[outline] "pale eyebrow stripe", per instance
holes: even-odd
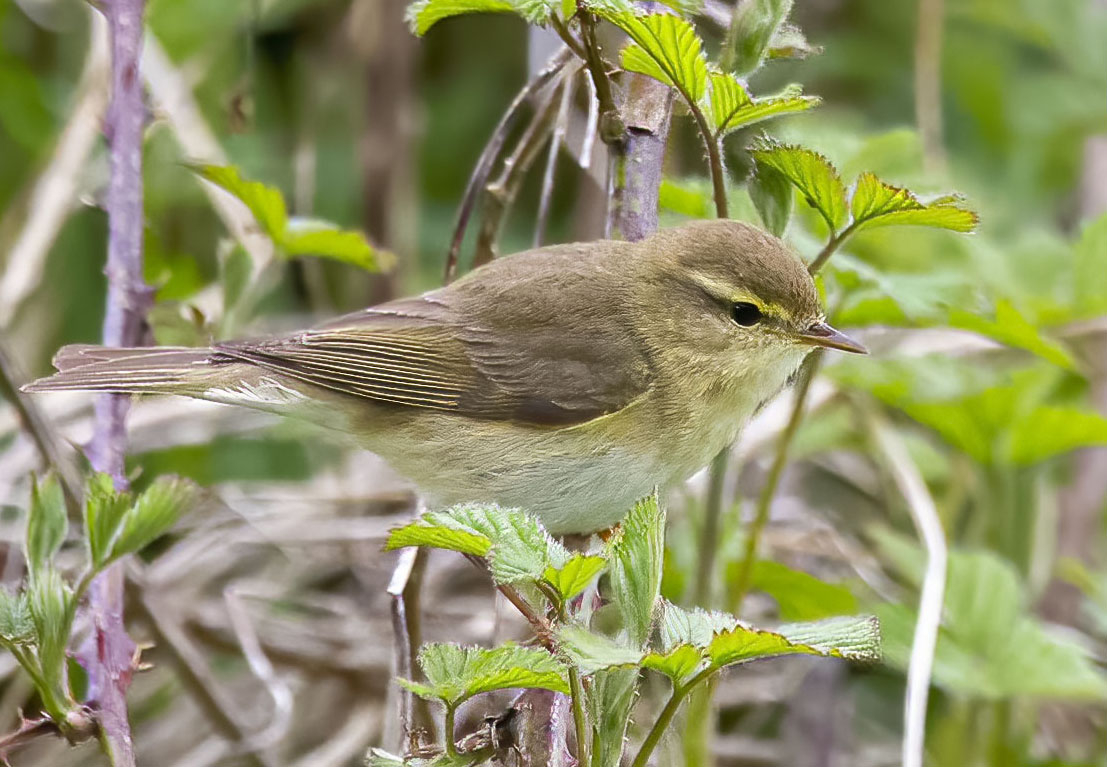
[[[736,290],[729,285],[699,272],[693,272],[691,276],[694,281],[709,294],[724,299],[733,303],[745,301],[755,304],[764,313],[785,321],[794,320],[793,316],[778,305],[768,303],[748,291]]]

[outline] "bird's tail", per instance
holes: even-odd
[[[229,360],[223,359],[213,349],[178,347],[114,348],[90,345],[71,345],[62,348],[52,360],[58,372],[24,386],[24,390],[33,392],[75,390],[129,393],[171,393],[198,396],[224,371]]]

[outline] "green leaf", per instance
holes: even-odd
[[[41,575],[30,584],[28,592],[28,604],[34,628],[35,640],[42,678],[48,689],[40,692],[51,716],[64,716],[63,706],[70,698],[67,681],[66,668],[67,664],[66,649],[69,641],[74,612],[73,593],[52,565],[48,565]]]
[[[278,189],[259,182],[244,179],[238,169],[233,166],[191,165],[191,169],[203,178],[229,192],[245,204],[263,231],[273,242],[280,256],[287,257],[310,255],[333,259],[372,271],[381,271],[395,264],[392,254],[374,249],[360,232],[342,229],[332,223],[316,219],[295,217],[290,219],[282,195]]]
[[[287,212],[283,198],[279,190],[260,182],[252,181],[243,178],[238,168],[234,166],[190,165],[189,168],[206,180],[220,187],[234,196],[247,207],[265,234],[276,243],[282,240],[287,226]]]
[[[90,554],[90,560],[95,568],[100,568],[110,559],[113,544],[126,512],[131,508],[133,500],[128,493],[116,493],[111,477],[103,473],[96,473],[89,479],[86,490],[85,509],[85,525]]]
[[[1097,413],[1073,408],[1046,406],[1038,406],[1013,423],[1007,450],[1007,458],[1015,464],[1030,465],[1079,448],[1107,444],[1107,419]]]
[[[577,624],[568,624],[561,627],[558,632],[558,639],[565,654],[573,664],[579,668],[582,674],[591,675],[600,670],[605,669],[637,667],[642,662],[643,652],[619,641],[597,633]]]
[[[933,677],[935,685],[970,698],[998,700],[1014,697],[1102,700],[1107,694],[1107,675],[1097,668],[1084,647],[1051,632],[1030,612],[1028,595],[1013,566],[991,552],[955,550],[950,554],[943,621],[936,649]],[[905,670],[909,662],[916,613],[902,605],[879,605],[877,611],[880,616],[887,663]],[[916,546],[915,568],[921,571],[923,566],[921,553]]]
[[[690,22],[670,14],[654,14],[643,16],[624,13],[609,13],[598,11],[600,15],[626,32],[633,42],[622,51],[622,64],[624,69],[646,75],[676,88],[689,103],[695,104],[703,98],[707,88],[707,66],[700,39]]]
[[[563,664],[544,650],[523,648],[510,643],[493,649],[460,646],[455,644],[427,643],[419,652],[419,663],[427,679],[426,685],[404,680],[398,680],[406,687],[422,697],[442,700],[447,706],[454,706],[477,694],[494,690],[513,688],[540,688],[568,694],[569,688],[565,676],[566,670]]]
[[[710,101],[707,111],[713,130],[720,136],[724,136],[736,130],[776,116],[804,111],[820,104],[821,100],[816,97],[803,96],[798,86],[787,89],[779,95],[756,99],[752,99],[740,82],[731,74],[711,72],[709,77],[710,85]]]
[[[759,68],[769,51],[771,44],[790,13],[793,0],[742,0],[737,6],[723,47],[722,58],[727,69],[738,74],[748,74]]]
[[[23,645],[33,643],[35,639],[35,625],[26,592],[13,593],[4,587],[0,587],[0,640],[8,644]]]
[[[814,55],[821,54],[823,50],[822,46],[811,45],[798,27],[787,22],[779,26],[770,41],[768,50],[766,54],[766,59],[804,59]]]
[[[415,522],[391,532],[385,548],[389,550],[407,546],[428,546],[454,550],[464,553],[488,558],[491,572],[496,582],[503,583],[541,579],[550,567],[557,569],[568,563],[570,555],[561,544],[551,538],[539,522],[532,516],[516,509],[504,509],[494,505],[469,504],[457,506],[443,512],[428,512]]]
[[[949,324],[954,327],[974,332],[1009,346],[1026,350],[1065,369],[1075,371],[1077,367],[1075,361],[1064,346],[1059,343],[1043,337],[1035,326],[1026,320],[1009,301],[998,301],[994,321],[963,310],[955,310],[950,313]]]
[[[848,218],[846,190],[833,165],[822,155],[812,150],[799,146],[783,144],[763,137],[751,146],[751,154],[757,164],[759,173],[762,166],[770,167],[782,174],[797,188],[824,219],[832,231],[837,232]]]
[[[140,495],[123,516],[121,528],[112,546],[111,558],[115,559],[139,551],[164,534],[177,522],[183,512],[195,504],[198,496],[196,486],[189,481],[178,477],[159,477]]]
[[[747,189],[765,228],[778,237],[783,237],[791,216],[794,196],[792,186],[788,178],[774,168],[767,165],[756,164],[747,184]]]
[[[499,12],[518,13],[531,23],[542,24],[548,22],[556,3],[551,0],[420,0],[409,5],[406,16],[413,32],[421,37],[435,24],[444,19],[458,15],[485,12]]]
[[[690,644],[677,644],[665,653],[653,652],[646,655],[641,662],[644,667],[665,674],[671,678],[675,686],[681,686],[686,683],[705,666],[705,654],[703,650]]]
[[[609,542],[609,560],[611,564],[611,583],[614,600],[623,617],[628,636],[635,645],[644,647],[650,635],[659,598],[662,570],[665,515],[659,504],[657,494],[652,495],[639,501],[623,520],[620,529]]]
[[[712,191],[709,184],[702,179],[683,179],[678,181],[670,179],[664,179],[661,184],[659,192],[659,208],[693,218],[708,218],[713,216],[713,210]]]
[[[606,566],[607,562],[603,556],[586,555],[576,552],[561,568],[547,567],[543,578],[556,589],[562,600],[570,600],[585,589]]]
[[[289,219],[287,231],[281,244],[286,256],[314,256],[327,258],[356,266],[369,271],[384,271],[394,266],[395,258],[391,253],[373,248],[361,232],[344,230],[332,223],[316,219],[293,218]]]
[[[751,581],[751,587],[769,594],[779,604],[781,616],[787,620],[814,620],[834,616],[855,614],[858,608],[857,601],[851,592],[843,586],[827,583],[809,574],[770,560],[759,560],[754,564]]]
[[[960,232],[972,232],[980,221],[974,212],[963,207],[961,199],[953,195],[940,197],[928,203],[920,202],[909,190],[895,187],[884,182],[871,173],[865,172],[859,176],[852,195],[851,208],[856,231],[874,227],[896,225],[912,225],[942,228]]]
[[[880,658],[880,643],[879,624],[874,616],[833,618],[813,623],[791,624],[772,631],[756,629],[742,625],[717,634],[706,649],[713,666],[722,667],[761,658],[793,654],[804,654],[846,658],[855,660],[874,661]]]
[[[48,474],[40,483],[36,480],[32,479],[31,501],[26,530],[25,550],[30,576],[33,580],[46,570],[65,538],[68,528],[68,522],[64,496],[60,483],[54,475]]]
[[[716,634],[732,629],[739,625],[738,619],[731,614],[715,611],[708,611],[698,608],[687,610],[669,602],[663,602],[660,629],[661,648],[666,652],[681,644],[688,644],[700,648],[706,648]]]
[[[618,767],[622,762],[627,727],[632,709],[637,698],[639,669],[624,669],[600,670],[594,675],[585,690],[589,720],[599,735],[598,742],[593,743],[593,765],[600,767]]]

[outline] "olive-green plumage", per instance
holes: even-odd
[[[179,394],[296,416],[348,432],[415,482],[431,505],[491,501],[532,511],[554,532],[588,532],[613,525],[639,496],[687,478],[733,440],[750,414],[782,388],[814,345],[861,352],[862,348],[824,323],[815,288],[803,264],[777,239],[753,227],[733,221],[713,221],[664,230],[639,243],[604,241],[541,248],[500,259],[441,289],[376,306],[285,337],[220,343],[208,349],[65,347],[54,360],[59,372],[27,387],[34,391],[69,389]]]

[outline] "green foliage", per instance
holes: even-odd
[[[950,313],[949,322],[951,326],[978,333],[1011,347],[1023,349],[1065,369],[1075,371],[1077,366],[1071,355],[1065,347],[1059,343],[1046,338],[1035,325],[1026,320],[1009,301],[1001,301],[996,305],[995,319],[991,320],[963,310],[954,310]]]
[[[419,654],[419,664],[427,680],[426,684],[400,679],[400,683],[423,698],[439,700],[452,709],[474,695],[501,689],[518,688],[542,688],[564,693],[569,693],[564,666],[546,651],[520,647],[510,643],[491,649],[445,644],[431,643],[423,646]]]
[[[410,5],[407,11],[407,19],[414,33],[420,36],[424,35],[433,25],[444,19],[463,14],[488,12],[497,13],[515,13],[533,24],[545,24],[558,6],[557,0],[419,0]]]
[[[567,600],[574,597],[582,591],[605,569],[607,562],[603,556],[591,556],[577,553],[571,556],[569,560],[560,568],[548,567],[543,575],[545,581],[554,587],[562,600]]]
[[[1013,697],[1102,700],[1107,694],[1107,675],[1093,664],[1086,648],[1052,632],[1029,611],[1026,590],[1011,565],[990,552],[952,551],[950,558],[944,618],[939,635],[934,668],[935,683],[958,695],[995,700]],[[909,607],[891,604],[878,606],[887,661],[898,668],[907,668],[915,615]]]
[[[771,168],[789,180],[824,219],[831,232],[836,232],[846,223],[849,214],[846,189],[834,167],[826,157],[810,149],[761,139],[751,147],[751,155],[755,160],[759,174],[762,167]]]
[[[784,49],[806,49],[806,44],[801,35],[790,34],[785,24],[792,7],[792,0],[741,0],[737,6],[724,44],[723,61],[726,68],[738,74],[746,74],[758,69],[765,58],[773,55],[773,49],[777,51],[776,57],[781,57]]]
[[[46,571],[48,564],[61,546],[68,530],[65,501],[61,486],[56,477],[50,474],[41,483],[32,481],[31,505],[28,517],[25,547],[25,555],[32,578],[38,578]]]
[[[624,69],[644,74],[676,88],[689,103],[695,104],[703,98],[707,91],[708,72],[701,41],[692,25],[688,21],[669,14],[655,14],[640,16],[630,13],[598,13],[600,15],[625,31],[633,42],[622,51],[622,64]]]
[[[857,600],[848,589],[840,585],[827,583],[809,574],[771,560],[759,560],[753,566],[750,585],[752,589],[763,591],[772,597],[779,605],[781,617],[787,620],[812,620],[856,613],[858,609]]]
[[[976,214],[962,206],[962,200],[956,196],[945,195],[924,203],[908,190],[895,187],[884,182],[871,172],[862,172],[849,193],[832,163],[823,155],[805,147],[783,143],[764,137],[753,144],[750,150],[756,164],[755,174],[760,175],[763,168],[769,168],[781,174],[790,181],[827,224],[832,237],[842,237],[866,229],[895,225],[925,226],[960,232],[972,232],[979,222]]]
[[[651,632],[660,593],[663,560],[665,515],[655,494],[636,503],[608,545],[613,596],[622,615],[630,641],[640,647],[645,645]]]
[[[284,200],[279,190],[263,183],[244,179],[236,166],[199,165],[190,167],[198,175],[233,195],[247,207],[263,231],[273,242],[280,253],[286,257],[310,255],[331,259],[359,267],[369,271],[382,271],[391,267],[394,262],[392,254],[373,248],[361,233],[344,229],[324,220],[289,217]]]
[[[734,75],[727,73],[711,72],[709,76],[710,88],[709,102],[705,111],[709,116],[712,129],[718,137],[723,137],[734,131],[777,116],[805,111],[819,105],[822,101],[818,97],[804,96],[799,86],[792,86],[777,95],[753,99]]]
[[[411,546],[424,546],[449,549],[476,556],[487,557],[492,575],[498,583],[512,583],[525,580],[537,580],[544,577],[549,567],[557,571],[568,564],[570,556],[563,546],[551,538],[538,521],[528,514],[516,510],[484,505],[463,505],[441,512],[428,512],[415,522],[392,531],[385,550]]]

